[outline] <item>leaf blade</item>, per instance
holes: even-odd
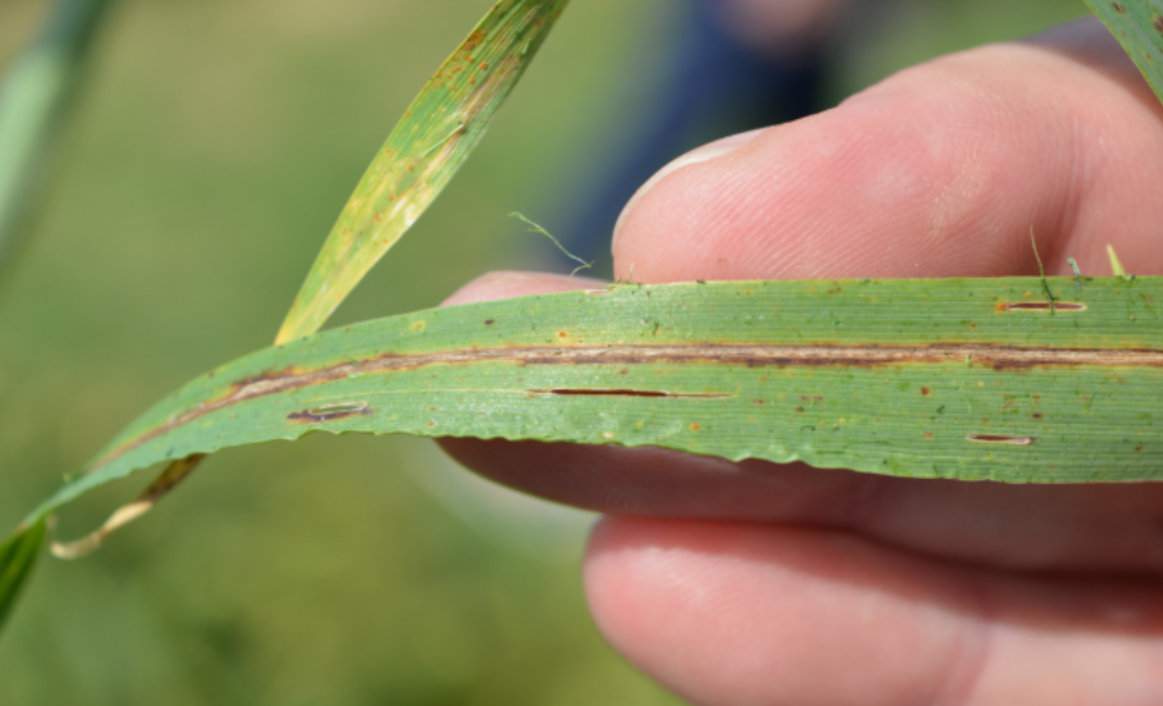
[[[388,433],[655,446],[737,460],[752,458],[903,476],[1022,482],[1095,482],[1163,480],[1163,446],[1154,425],[1163,378],[1163,315],[1153,305],[1163,297],[1163,278],[1139,277],[1132,280],[1049,278],[1046,284],[1058,292],[1053,310],[1042,300],[1040,278],[807,282],[741,282],[634,285],[429,310],[371,321],[256,352],[197,379],[134,421],[102,454],[94,468],[29,515],[33,522],[87,490],[153,463],[255,442],[297,438],[310,431]]]
[[[4,626],[22,589],[29,579],[38,557],[40,547],[43,543],[46,532],[46,523],[43,518],[16,532],[0,545],[0,629]]]
[[[115,1],[111,0],[57,0],[39,37],[16,58],[0,83],[0,266],[19,248],[28,215],[43,185],[45,174],[44,163],[51,155],[63,124],[82,84],[82,77],[97,34]]]
[[[1144,76],[1159,100],[1163,103],[1163,0],[1085,0],[1092,11],[1109,29]]]
[[[281,326],[275,342],[281,343],[315,332],[386,251],[396,243],[440,193],[482,138],[489,122],[519,80],[568,0],[500,0],[438,69],[409,106],[366,171],[336,221]]]

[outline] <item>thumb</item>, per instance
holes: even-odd
[[[1163,258],[1153,245],[1157,228],[1150,204],[1163,175],[1163,138],[1159,107],[1130,63],[1097,22],[1074,23],[1036,41],[989,46],[939,59],[895,76],[828,111],[792,123],[742,134],[704,147],[678,159],[649,181],[629,203],[616,228],[613,250],[618,278],[645,282],[707,278],[769,278],[942,276],[1019,274],[1036,271],[1028,236],[1032,227],[1049,270],[1064,271],[1066,255],[1075,256],[1087,272],[1106,272],[1104,245],[1110,239],[1140,270],[1163,267]]]

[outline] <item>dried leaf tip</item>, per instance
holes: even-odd
[[[1129,275],[1117,254],[1112,244],[1107,244],[1106,249],[1112,272],[1112,275],[1126,281],[1133,279],[1133,275]]]

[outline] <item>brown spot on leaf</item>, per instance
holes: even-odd
[[[482,42],[486,35],[485,31],[481,29],[475,29],[463,42],[461,48],[462,53],[469,54],[475,50]]]
[[[302,423],[323,422],[336,420],[356,416],[363,416],[371,413],[371,407],[365,402],[344,402],[324,405],[310,409],[293,412],[286,416],[290,421]]]
[[[1086,305],[1080,302],[1060,301],[1036,301],[1004,302],[998,304],[998,311],[1034,311],[1077,312],[1086,310]]]
[[[554,388],[552,389],[533,389],[528,391],[533,394],[571,396],[596,396],[670,398],[724,398],[733,396],[727,393],[709,392],[686,393],[651,390],[620,389],[606,388]]]
[[[1121,14],[1125,14],[1127,8],[1123,3],[1115,1],[1111,3],[1112,9],[1117,13]]]
[[[1158,33],[1163,34],[1163,15],[1155,15],[1152,21],[1152,25]]]
[[[966,437],[966,440],[972,442],[998,444],[1021,446],[1028,446],[1034,443],[1034,437],[996,434],[971,434]]]
[[[928,396],[931,394],[931,390],[928,386],[923,386],[920,388],[920,392],[922,396]]]
[[[485,326],[490,326],[494,324],[496,320],[492,319],[487,319],[483,322]]]

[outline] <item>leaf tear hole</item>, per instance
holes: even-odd
[[[371,414],[371,407],[365,402],[343,402],[324,405],[304,410],[296,411],[287,415],[287,420],[306,423],[331,421],[355,416]]]
[[[1032,301],[1010,302],[1002,302],[999,308],[1004,311],[1036,311],[1077,312],[1086,311],[1087,307],[1084,303],[1077,302],[1054,300],[1056,301]]]
[[[609,388],[588,389],[584,388],[554,388],[552,389],[533,389],[528,391],[533,394],[544,395],[578,396],[644,397],[653,398],[701,398],[705,399],[726,398],[734,396],[727,393],[714,392],[694,393],[671,392],[654,390],[644,390]]]
[[[1028,436],[1020,436],[993,434],[969,434],[966,438],[967,441],[981,443],[1001,444],[1019,446],[1031,446],[1034,442],[1036,438]]]

